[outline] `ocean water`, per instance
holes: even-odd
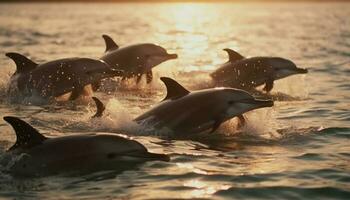
[[[344,3],[224,3],[220,4],[200,3],[111,3],[72,4],[66,3],[5,4],[0,3],[0,117],[11,115],[21,117],[29,122],[47,136],[59,136],[90,132],[103,132],[127,134],[143,144],[152,152],[165,153],[172,157],[170,162],[149,162],[132,169],[120,172],[102,172],[80,176],[68,177],[63,175],[26,179],[14,177],[6,173],[5,151],[15,140],[14,132],[4,121],[0,119],[0,198],[9,199],[203,199],[350,199],[350,4]],[[274,107],[252,111],[247,114],[248,124],[243,131],[237,132],[235,119],[224,124],[213,135],[193,137],[185,140],[170,139],[159,130],[148,130],[133,123],[132,119],[142,113],[161,100],[165,94],[165,88],[159,80],[160,76],[173,77],[192,91],[205,87],[209,80],[208,74],[228,59],[222,48],[233,48],[245,56],[278,56],[292,59],[298,66],[309,68],[309,74],[289,77],[276,82],[272,94],[276,97],[289,97],[276,102]],[[66,57],[84,57],[99,58],[105,49],[101,34],[110,34],[120,46],[144,42],[157,43],[178,54],[180,58],[161,64],[155,68],[155,80],[148,86],[144,81],[138,85],[130,84],[119,86],[112,81],[105,90],[96,94],[107,106],[106,115],[100,119],[89,119],[95,110],[94,105],[32,105],[26,101],[20,104],[11,103],[6,95],[9,79],[15,68],[14,63],[5,56],[5,52],[20,52],[39,62]]]

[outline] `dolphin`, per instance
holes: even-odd
[[[114,69],[123,71],[122,75],[123,79],[137,77],[137,83],[140,81],[143,74],[146,74],[147,83],[151,82],[153,78],[152,68],[168,60],[178,58],[177,54],[170,54],[162,47],[154,44],[148,43],[144,43],[132,45],[120,48],[113,40],[112,38],[107,35],[102,35],[106,45],[106,49],[103,55],[100,59],[104,61],[108,64]]]
[[[91,84],[101,80],[102,79],[115,76],[120,75],[120,71],[110,68],[107,64],[102,61],[88,58],[67,58],[55,60],[40,64],[36,63],[25,56],[18,53],[9,52],[5,54],[15,62],[17,68],[10,81],[10,90],[18,91],[25,96],[37,95],[43,98],[50,98],[52,97],[59,101],[62,97],[67,96],[69,97],[62,100],[74,100],[82,95],[90,95],[91,91],[90,89]]]
[[[238,117],[241,124],[244,125],[245,121],[242,114],[252,110],[260,108],[273,106],[273,101],[267,100],[260,100],[256,99],[248,93],[242,90],[230,88],[217,88],[201,90],[190,92],[174,80],[167,77],[160,77],[167,89],[167,95],[160,103],[141,115],[134,119],[138,123],[145,123],[150,124],[156,128],[166,128],[181,135],[186,134],[194,134],[208,131],[213,132],[224,122],[234,117]]]
[[[18,176],[45,176],[72,172],[87,173],[105,170],[127,169],[131,166],[147,161],[152,161],[156,160],[163,161],[170,161],[169,156],[162,154],[150,153],[142,144],[123,135],[100,133],[65,136],[52,138],[47,137],[41,134],[34,128],[24,121],[15,117],[7,116],[3,119],[12,126],[15,131],[17,140],[13,146],[8,149],[8,153],[18,156],[19,159],[9,168],[9,172]]]
[[[256,57],[246,58],[242,56],[242,55],[231,49],[227,48],[223,50],[228,53],[229,61],[225,63],[220,67],[216,70],[210,74],[214,82],[215,86],[221,86],[238,88],[246,90],[254,90],[258,86],[266,84],[263,89],[267,92],[271,91],[273,87],[274,81],[280,79],[293,75],[298,74],[304,74],[308,72],[308,69],[299,68],[290,60],[278,57]]]

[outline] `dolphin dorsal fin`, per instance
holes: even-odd
[[[8,52],[10,53],[6,53],[5,55],[10,58],[15,62],[16,66],[16,73],[25,73],[30,71],[34,69],[35,69],[38,64],[34,62],[25,56],[21,54],[12,52]]]
[[[162,80],[165,85],[167,89],[167,94],[165,98],[164,97],[163,102],[164,100],[181,98],[181,97],[185,96],[190,93],[190,92],[177,82],[174,80],[168,77],[161,77],[160,79]]]
[[[96,97],[92,97],[92,99],[93,99],[95,103],[97,108],[96,112],[92,118],[100,118],[102,116],[105,109],[105,107],[103,103]]]
[[[114,41],[111,37],[105,34],[103,35],[102,36],[104,40],[106,45],[106,48],[105,52],[108,52],[109,51],[118,49],[119,47]]]
[[[14,150],[18,148],[24,149],[28,149],[34,147],[34,146],[42,144],[44,140],[48,139],[47,138],[41,134],[34,128],[30,125],[24,121],[18,118],[9,116],[2,118],[11,125],[15,131],[16,135],[16,142],[13,146],[8,149],[10,150]]]
[[[227,48],[224,48],[226,49],[222,49],[227,52],[229,57],[229,62],[236,62],[236,61],[244,59],[245,57],[242,56],[242,55],[235,51],[231,49]]]

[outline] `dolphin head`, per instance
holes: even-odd
[[[275,74],[275,78],[278,79],[284,78],[291,75],[300,74],[304,74],[308,72],[308,70],[303,68],[299,68],[291,61],[290,60],[278,57],[274,57],[269,59],[269,64],[273,67]]]
[[[104,54],[101,58],[101,60],[105,61],[110,67],[123,70],[125,72],[121,75],[129,78],[132,76],[138,75],[139,79],[141,74],[147,74],[148,79],[147,80],[149,83],[152,79],[152,68],[168,60],[178,58],[177,54],[171,54],[167,53],[166,49],[158,45],[150,43],[141,43],[119,48],[119,46],[114,42],[112,38],[107,35],[103,35],[106,45],[106,49]]]
[[[222,103],[226,108],[225,118],[231,118],[249,111],[260,108],[267,107],[272,107],[274,103],[270,100],[263,100],[255,99],[253,96],[246,92],[242,90],[230,88],[225,88],[221,90],[222,95],[221,96],[221,101]]]
[[[150,153],[142,144],[134,140],[133,140],[126,136],[117,134],[98,134],[94,136],[94,142],[98,150],[100,155],[104,155],[104,158],[108,160],[108,162],[120,161],[121,162],[135,162],[135,163],[154,160],[166,161],[170,160],[168,156],[163,154]]]
[[[144,59],[146,63],[145,64],[145,65],[148,71],[149,70],[165,61],[178,58],[178,55],[176,54],[171,54],[167,53],[166,49],[158,45],[153,44],[149,43],[145,43],[147,44],[142,44],[138,50],[139,55],[141,55],[140,57]]]

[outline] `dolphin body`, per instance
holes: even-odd
[[[68,58],[56,60],[40,64],[34,62],[23,55],[16,53],[6,53],[6,55],[14,61],[17,68],[10,81],[10,86],[9,90],[10,92],[14,91],[19,92],[24,96],[30,96],[37,95],[43,98],[47,99],[52,97],[59,101],[60,100],[73,100],[82,95],[89,95],[93,91],[89,89],[90,84],[101,80],[108,77],[112,77],[120,74],[120,72],[110,68],[107,64],[102,61],[86,58]],[[65,98],[59,98],[66,96]]]
[[[137,44],[124,47],[120,48],[113,40],[112,38],[107,35],[103,35],[104,40],[106,45],[106,49],[104,55],[100,59],[106,62],[110,66],[114,69],[123,71],[122,75],[123,79],[137,77],[137,83],[140,81],[143,74],[146,74],[147,83],[151,82],[153,78],[152,68],[168,60],[178,58],[177,54],[168,54],[166,50],[162,47],[154,44],[148,43]]]
[[[140,143],[125,136],[113,134],[91,134],[67,136],[52,138],[48,138],[41,134],[34,128],[20,119],[15,117],[7,116],[3,118],[12,126],[16,133],[17,140],[15,144],[9,148],[8,152],[20,157],[9,169],[9,173],[19,176],[45,176],[72,172],[87,173],[105,170],[124,170],[143,162],[152,160],[169,161],[168,155],[151,153]]]
[[[167,95],[164,100],[157,105],[135,119],[136,123],[145,123],[153,125],[156,128],[167,128],[176,133],[182,135],[199,133],[209,131],[213,132],[224,122],[237,116],[241,125],[244,125],[245,121],[242,114],[248,111],[260,108],[273,106],[273,101],[267,100],[258,100],[243,90],[228,88],[220,88],[208,89],[191,92],[186,89],[174,80],[163,76],[161,79],[167,87]]]
[[[213,132],[224,122],[235,117],[237,117],[239,121],[239,128],[245,125],[245,119],[243,113],[260,108],[273,106],[273,101],[269,100],[260,100],[256,99],[248,93],[242,90],[230,88],[218,88],[208,89],[191,92],[186,89],[174,80],[167,77],[161,77],[167,88],[167,95],[163,101],[148,111],[133,120],[142,125],[144,123],[160,129],[167,128],[179,134],[194,134],[208,131]],[[101,101],[97,98],[93,97],[97,107],[96,113],[93,117],[101,117],[105,109],[105,107]]]
[[[228,53],[229,57],[229,61],[225,63],[220,67],[216,70],[210,74],[214,82],[215,86],[219,86],[230,87],[238,88],[250,91],[255,89],[255,87],[265,84],[264,90],[267,92],[271,91],[273,87],[274,81],[280,79],[293,75],[298,74],[304,74],[309,71],[306,69],[299,68],[291,61],[283,58],[277,57],[256,57],[246,58],[241,55],[235,51],[230,49],[223,49]]]

